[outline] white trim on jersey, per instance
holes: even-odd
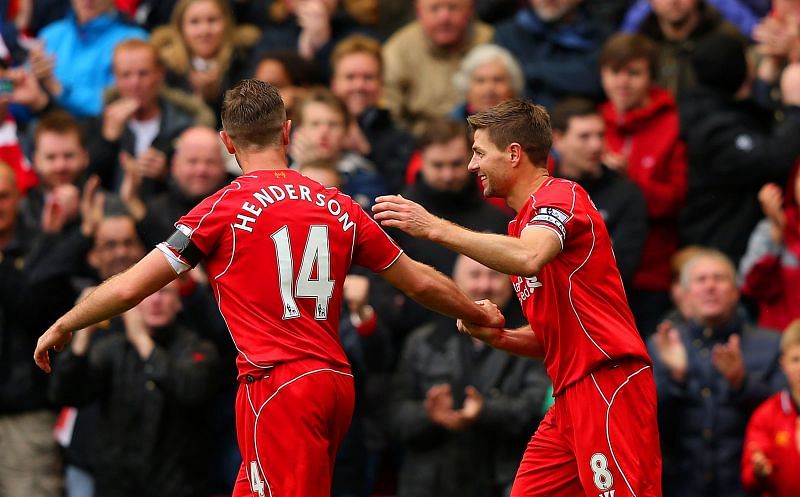
[[[605,424],[606,438],[611,456],[617,468],[633,497],[637,497],[624,472],[618,462],[613,449],[610,437],[609,426],[610,414],[611,408],[616,397],[623,387],[628,384],[633,377],[650,368],[649,365],[641,368],[627,376],[626,380],[621,384],[617,388],[612,395],[610,400],[607,399],[598,385],[593,373],[589,373],[599,393],[607,405]]]
[[[261,369],[272,367],[272,365],[260,365],[252,361],[239,347],[232,333],[226,317],[222,309],[222,301],[221,286],[218,281],[219,278],[225,274],[232,264],[234,259],[236,248],[236,231],[232,224],[230,226],[232,233],[232,243],[231,256],[228,264],[223,271],[213,278],[215,285],[216,283],[217,296],[216,300],[220,314],[222,317],[234,345],[236,349],[249,364]]]
[[[248,401],[255,416],[253,427],[253,437],[255,454],[257,463],[268,489],[270,497],[273,495],[265,472],[262,466],[258,448],[257,428],[260,415],[266,405],[285,387],[309,375],[322,372],[329,372],[345,376],[354,377],[351,373],[344,372],[329,368],[321,368],[315,370],[309,371],[301,374],[285,382],[281,385],[265,400],[257,411],[256,411],[250,395],[250,384],[245,384]]]
[[[572,296],[572,277],[588,262],[592,255],[595,247],[596,236],[595,235],[593,222],[590,215],[586,217],[589,220],[592,237],[592,244],[586,257],[580,265],[578,265],[568,278],[569,283],[568,292],[569,301],[574,314],[581,328],[586,336],[595,346],[599,350],[609,359],[613,358],[594,340],[586,329],[574,304]]]
[[[192,234],[200,228],[206,217],[208,217],[214,210],[219,202],[224,198],[226,194],[232,191],[237,191],[241,189],[241,185],[237,181],[233,181],[230,186],[235,185],[238,187],[234,190],[232,187],[228,187],[213,204],[210,210],[205,214],[201,218],[198,223],[196,227],[192,229],[190,234],[186,235],[191,239]]]
[[[562,237],[560,232],[551,226],[540,224],[535,225],[527,224],[520,232],[520,239],[523,232],[530,228],[534,228],[547,229],[555,235],[559,242],[561,247],[562,252],[564,248],[564,241]]]

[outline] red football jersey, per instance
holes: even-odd
[[[185,233],[202,254],[216,300],[238,351],[237,363],[240,376],[255,372],[268,365],[303,358],[317,358],[335,365],[348,365],[338,334],[344,280],[352,262],[377,272],[386,269],[398,259],[402,251],[357,203],[334,188],[326,188],[292,170],[260,170],[240,177],[199,204],[176,223],[177,229]]]
[[[557,394],[604,363],[627,357],[639,358],[650,364],[646,348],[637,330],[626,298],[608,234],[602,217],[584,190],[574,182],[550,177],[533,195],[509,224],[509,235],[519,238],[524,229],[549,229],[561,241],[562,251],[534,277],[511,276],[512,282],[526,317],[544,348],[544,362]]]

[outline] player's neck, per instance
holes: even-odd
[[[536,167],[532,167],[526,175],[514,183],[514,187],[506,198],[508,204],[515,212],[519,212],[533,193],[537,191],[550,177],[550,175],[546,168]]]
[[[244,174],[259,170],[269,170],[286,169],[288,165],[287,155],[284,147],[271,147],[266,149],[256,150],[237,150],[235,156]]]

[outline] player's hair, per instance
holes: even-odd
[[[786,353],[789,348],[795,346],[800,345],[800,319],[796,319],[789,324],[781,336],[780,345],[780,350],[782,354]]]
[[[224,130],[238,146],[246,148],[250,147],[261,148],[281,144],[281,135],[286,119],[286,114],[283,102],[276,88],[269,84],[259,80],[251,79],[244,79],[235,84],[231,89],[225,92],[221,114],[221,119]]]
[[[112,61],[115,61],[119,54],[127,50],[145,50],[149,52],[152,57],[153,63],[159,68],[163,68],[163,64],[159,56],[157,48],[149,41],[136,38],[131,38],[114,45]]]
[[[510,99],[491,108],[468,117],[467,121],[473,130],[486,129],[490,141],[498,148],[503,150],[513,143],[518,143],[531,162],[538,167],[546,167],[547,158],[552,144],[552,133],[549,115],[544,107],[518,99]]]
[[[303,125],[304,111],[307,106],[312,103],[320,103],[327,106],[342,116],[346,126],[350,121],[350,116],[347,108],[345,102],[334,94],[329,89],[319,86],[311,88],[300,100],[296,106],[294,113],[296,123],[298,126]]]
[[[441,145],[446,144],[457,138],[462,137],[469,143],[466,126],[463,123],[446,118],[436,118],[425,122],[421,133],[417,139],[417,146],[419,150],[423,150],[433,145]]]
[[[651,79],[655,79],[657,73],[658,63],[657,51],[653,42],[648,38],[642,34],[618,33],[607,40],[602,49],[599,58],[599,68],[608,67],[614,71],[618,71],[631,62],[640,59],[644,59],[648,62],[648,67]]]
[[[695,266],[702,260],[712,259],[722,263],[726,268],[731,278],[735,281],[737,272],[735,266],[728,256],[719,250],[707,247],[702,247],[683,264],[680,275],[680,283],[683,288],[687,288],[689,284],[690,275]]]
[[[552,118],[552,125],[553,129],[563,133],[567,132],[570,124],[570,120],[576,117],[583,117],[595,115],[599,115],[596,105],[593,101],[585,98],[577,97],[568,97],[558,101],[553,109]]]
[[[349,55],[360,53],[366,54],[373,57],[378,62],[379,70],[379,75],[383,71],[383,61],[381,47],[380,43],[373,38],[365,35],[355,34],[347,37],[335,45],[330,58],[330,64],[334,73],[339,62],[345,57]]]
[[[52,110],[42,117],[36,127],[34,135],[34,149],[38,146],[39,138],[45,133],[52,133],[60,135],[65,135],[74,134],[78,139],[79,143],[82,148],[86,148],[85,136],[84,131],[80,124],[72,115],[65,111],[61,110]]]

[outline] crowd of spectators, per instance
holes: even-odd
[[[124,270],[172,233],[174,220],[241,172],[217,136],[222,95],[238,80],[253,77],[277,86],[293,122],[290,166],[324,184],[340,188],[368,210],[377,195],[401,192],[433,213],[478,231],[505,233],[512,214],[506,205],[483,197],[480,182],[466,170],[472,153],[465,118],[512,97],[527,98],[549,109],[554,133],[549,172],[584,187],[607,222],[622,279],[639,329],[655,363],[666,497],[800,496],[800,197],[800,0],[1,0],[0,10],[0,496],[197,497],[229,495],[240,464],[233,426],[234,348],[201,266],[121,317],[77,333],[48,378],[31,361],[36,339],[47,325],[100,282]],[[341,339],[356,376],[358,398],[352,427],[340,453],[332,490],[335,497],[402,496],[505,496],[526,442],[552,399],[541,361],[500,354],[458,334],[454,322],[431,313],[367,275],[353,273],[346,282]],[[476,262],[399,232],[389,231],[406,252],[450,276],[469,296],[494,300],[512,323],[523,319],[508,279]]]

